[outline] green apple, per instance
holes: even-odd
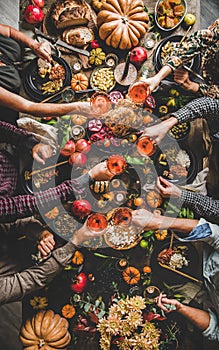
[[[196,16],[193,14],[188,13],[188,14],[185,15],[184,20],[185,25],[188,26],[194,25],[194,24],[196,21]]]

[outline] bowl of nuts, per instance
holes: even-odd
[[[102,66],[95,68],[91,74],[90,79],[90,84],[93,89],[97,89],[105,92],[109,92],[115,87],[116,83],[115,77],[114,76],[114,72],[113,68],[106,66]]]

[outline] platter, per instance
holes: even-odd
[[[176,1],[168,1],[158,0],[155,6],[155,21],[158,28],[166,32],[174,30],[181,24],[184,18],[187,11],[187,4],[186,0]]]
[[[166,243],[155,248],[152,254],[151,259],[151,266],[155,274],[162,277],[165,282],[170,285],[174,285],[188,282],[191,280],[182,275],[181,275],[174,271],[171,271],[161,266],[158,261],[158,256],[164,249],[168,249],[170,244],[169,242]],[[195,278],[199,278],[199,274],[197,270],[197,266],[199,259],[198,253],[196,249],[192,243],[181,242],[174,240],[173,243],[173,248],[183,247],[183,249],[185,252],[185,258],[188,262],[188,266],[185,265],[181,268],[175,269],[181,272]]]
[[[43,93],[42,89],[43,85],[44,84],[48,83],[50,79],[48,74],[46,74],[45,78],[43,78],[39,75],[37,61],[38,63],[38,58],[36,58],[28,65],[25,71],[24,80],[23,79],[24,85],[25,93],[35,101],[39,102],[45,99],[54,95],[54,98],[51,98],[50,102],[54,102],[59,100],[60,98],[60,94],[56,95],[58,91],[56,91],[52,93]],[[63,81],[61,90],[68,86],[70,87],[71,75],[71,69],[67,62],[62,58],[56,56],[52,56],[53,62],[57,63],[62,66],[64,67],[65,73],[65,77]]]
[[[173,35],[164,39],[160,42],[155,50],[153,58],[154,63],[156,71],[159,71],[162,67],[163,66],[162,53],[166,51],[166,52],[170,53],[172,52],[174,47],[180,42],[183,37],[182,35]],[[198,73],[200,69],[201,62],[200,55],[196,55],[191,61],[187,63],[188,67],[194,71]],[[169,74],[165,79],[171,81],[173,81],[173,74]]]
[[[154,157],[154,163],[158,176],[161,176],[165,178],[169,181],[179,184],[191,183],[197,175],[197,162],[195,157],[193,153],[189,150],[184,148],[182,150],[177,143],[169,143],[159,147],[157,152]]]

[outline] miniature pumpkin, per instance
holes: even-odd
[[[168,235],[168,230],[164,229],[165,230],[156,230],[154,233],[157,239],[157,240],[161,240],[161,241],[165,239]]]
[[[63,318],[58,314],[54,314],[52,310],[42,310],[35,315],[34,315],[32,319],[28,319],[21,329],[20,334],[20,339],[23,344],[24,349],[38,349],[42,350],[51,349],[65,349],[70,342],[71,338],[68,328],[69,325],[67,319]]]
[[[84,261],[84,257],[82,253],[80,251],[76,250],[74,253],[72,260],[72,264],[73,263],[76,265],[81,265]]]
[[[144,5],[142,0],[107,0],[102,6],[98,14],[97,18],[97,22],[99,29],[99,35],[102,40],[105,40],[106,44],[115,48],[120,48],[121,50],[130,49],[133,47],[138,45],[141,38],[143,38],[146,33],[148,29],[148,24],[149,19],[148,15],[144,10]]]
[[[145,265],[142,270],[143,270],[143,273],[151,273],[151,271],[152,271],[150,266],[146,265]]]
[[[74,306],[69,304],[67,304],[63,306],[62,310],[62,314],[65,318],[69,319],[73,317],[75,315],[76,311]]]
[[[102,48],[101,48],[97,47],[99,48],[93,49],[90,51],[89,62],[91,64],[97,65],[101,65],[105,60],[106,56],[105,52],[103,52]]]
[[[147,196],[147,200],[148,206],[149,204],[152,208],[156,208],[159,207],[162,203],[162,198],[158,192],[154,191],[150,191],[151,192],[148,192]]]
[[[78,73],[74,75],[73,76],[71,80],[71,86],[74,91],[79,91],[87,89],[89,83],[88,79],[86,75],[82,73]]]
[[[99,11],[104,3],[106,3],[106,0],[92,0],[92,5],[95,10]]]
[[[72,115],[71,116],[71,121],[76,125],[82,125],[86,123],[87,119],[87,117],[79,114],[74,114]]]
[[[140,279],[140,271],[136,268],[132,266],[128,267],[123,271],[123,278],[126,283],[130,285],[137,284]]]

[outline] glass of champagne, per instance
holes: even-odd
[[[123,156],[121,155],[115,154],[117,155],[112,155],[108,158],[107,165],[108,170],[114,175],[120,175],[125,171],[127,164]]]
[[[132,218],[132,213],[130,209],[126,207],[121,207],[116,209],[113,215],[112,220],[115,225],[124,226],[129,226],[131,224]]]
[[[98,213],[92,213],[92,214],[88,216],[87,222],[87,226],[89,230],[93,233],[102,233],[106,229],[108,225],[108,221],[105,215],[97,212]]]

